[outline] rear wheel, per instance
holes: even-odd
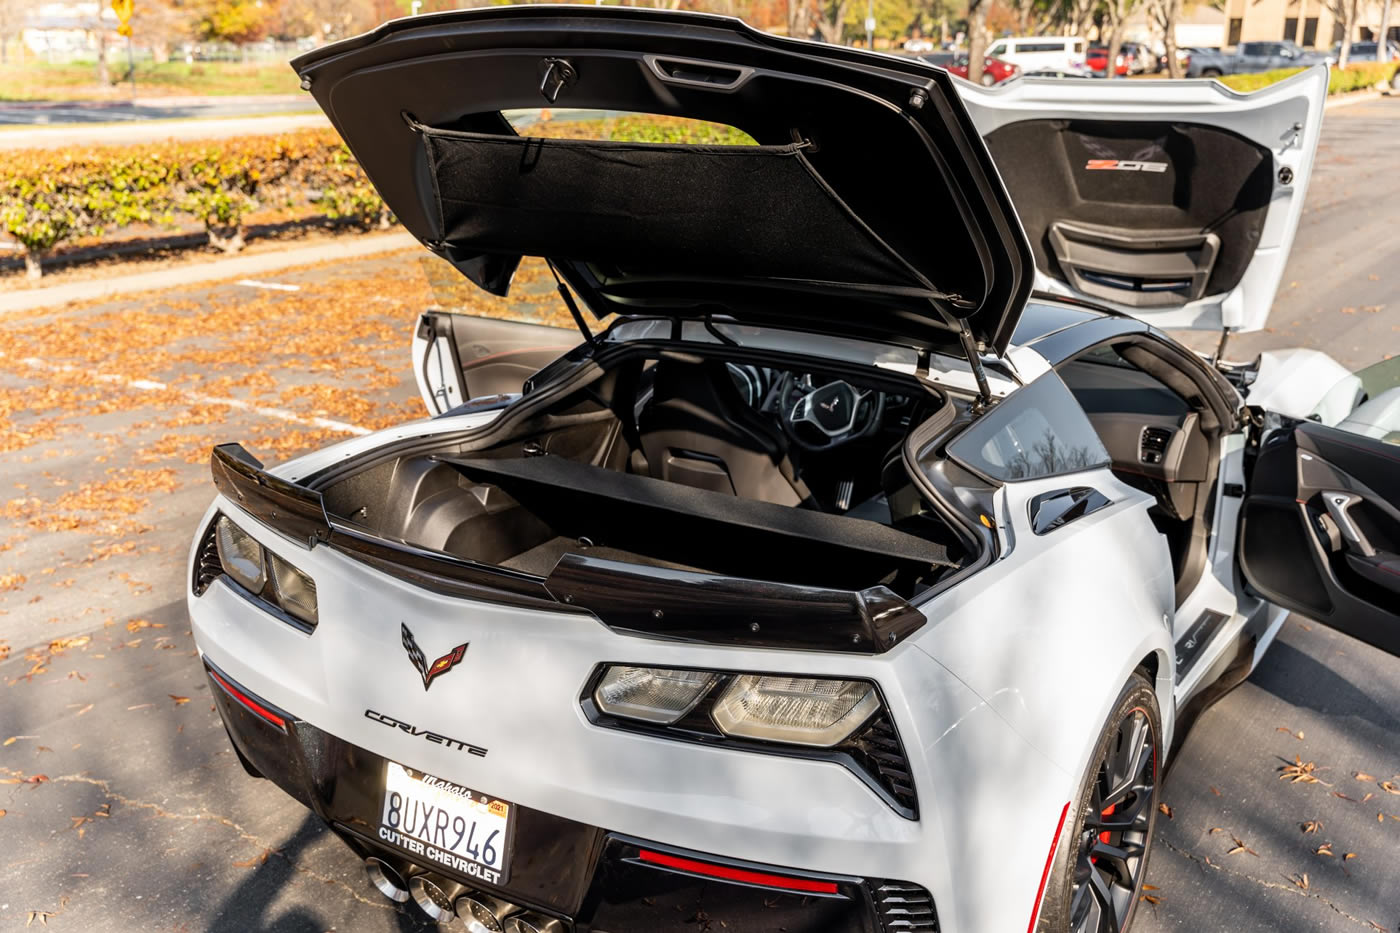
[[[1201,71],[1202,76],[1209,78],[1222,76],[1222,72],[1218,69],[1214,68],[1206,68]]]
[[[1123,689],[1104,727],[1086,775],[1061,834],[1037,929],[1042,933],[1122,933],[1128,929],[1142,891],[1158,805],[1158,765],[1161,753],[1161,723],[1155,692],[1147,678],[1135,673]]]

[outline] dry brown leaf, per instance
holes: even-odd
[[[1220,833],[1224,831],[1222,827],[1213,827],[1209,829],[1208,834],[1215,834]]]
[[[1377,780],[1371,775],[1364,772],[1355,772],[1354,776],[1356,780],[1369,783]]]
[[[1174,814],[1171,807],[1164,803],[1160,803],[1158,809],[1162,814],[1166,816],[1169,820],[1174,819]]]
[[[1400,787],[1397,787],[1392,781],[1382,781],[1377,784],[1380,788],[1388,793],[1400,795]]]
[[[1307,874],[1303,872],[1300,876],[1296,876],[1292,879],[1294,884],[1304,891],[1309,890],[1309,879]]]
[[[170,694],[169,696],[177,706],[185,704],[189,702],[189,697],[181,696]]]
[[[1357,853],[1352,852],[1348,852],[1343,855],[1343,862],[1357,857]]]
[[[1214,796],[1221,797],[1221,792],[1217,788],[1213,786],[1209,786],[1209,789]]]
[[[74,715],[80,716],[90,711],[94,708],[95,704],[89,703],[80,710]]]
[[[1316,855],[1328,857],[1333,857],[1332,844],[1330,843],[1323,843],[1314,850],[1314,854]]]
[[[1315,820],[1309,820],[1300,824],[1302,832],[1306,834],[1319,832],[1323,827],[1323,822]]]

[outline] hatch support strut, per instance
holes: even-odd
[[[989,384],[981,360],[977,344],[966,321],[960,319],[959,337],[972,371],[978,388],[977,409],[982,410],[991,404],[992,399]]]

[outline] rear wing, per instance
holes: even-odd
[[[872,654],[888,651],[925,623],[923,614],[883,585],[855,591],[656,568],[615,561],[566,555],[546,577],[453,556],[374,534],[327,512],[320,492],[273,475],[239,443],[216,445],[211,454],[211,469],[217,490],[268,528],[307,549],[326,545],[385,574],[442,594],[537,610],[591,615],[615,631],[713,644],[808,649]]]

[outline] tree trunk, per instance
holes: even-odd
[[[969,72],[968,79],[974,83],[980,83],[984,69],[987,45],[986,26],[986,17],[991,0],[969,0],[968,34],[969,44]]]
[[[41,263],[43,258],[47,251],[34,249],[25,249],[24,258],[26,277],[30,280],[39,280],[42,275],[42,270]]]
[[[1392,0],[1384,0],[1382,7],[1378,38],[1377,61],[1381,63],[1387,63],[1391,60],[1389,33]]]
[[[1182,0],[1164,0],[1162,22],[1164,29],[1164,47],[1169,77],[1175,79],[1184,77],[1178,58],[1178,51],[1175,33],[1176,24],[1181,12]]]
[[[1338,11],[1344,14],[1342,18],[1344,31],[1340,46],[1337,64],[1338,68],[1345,68],[1348,64],[1357,15],[1358,0],[1343,0]]]
[[[225,226],[210,226],[206,229],[210,246],[227,254],[238,253],[246,243],[245,231],[241,224]]]
[[[97,47],[96,77],[99,84],[105,86],[110,83],[107,60],[107,35],[105,27],[99,17],[96,29]]]
[[[844,32],[844,22],[847,8],[848,0],[838,0],[834,2],[830,0],[823,0],[822,7],[822,16],[817,22],[817,28],[823,41],[835,45],[843,44]]]

